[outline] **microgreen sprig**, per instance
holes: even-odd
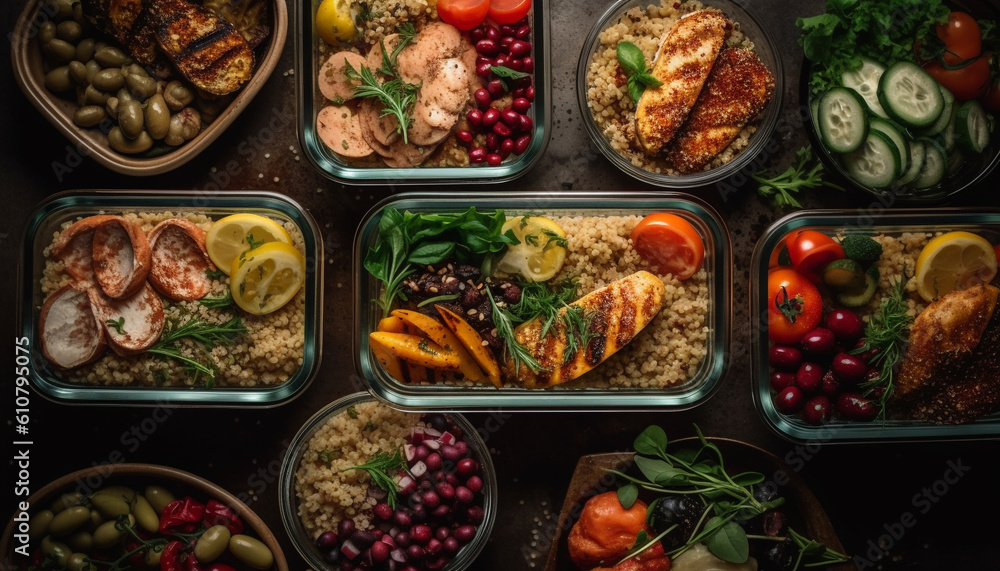
[[[823,187],[844,191],[843,187],[825,180],[823,164],[814,157],[811,147],[807,145],[796,152],[796,163],[790,166],[783,172],[773,177],[767,177],[763,169],[754,173],[751,178],[758,183],[757,191],[760,197],[769,198],[774,208],[803,208],[794,195],[804,189]]]

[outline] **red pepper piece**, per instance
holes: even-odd
[[[181,541],[176,540],[168,542],[161,553],[160,562],[160,571],[184,571],[181,565],[181,552],[184,546]]]
[[[224,525],[230,530],[231,534],[238,534],[242,533],[244,527],[240,518],[232,508],[214,499],[209,499],[205,506],[203,522],[206,528],[215,525]]]
[[[161,515],[159,533],[177,532],[182,533],[191,533],[197,530],[201,525],[204,513],[205,505],[189,497],[171,502],[164,507]]]

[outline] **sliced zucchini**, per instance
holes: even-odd
[[[950,122],[955,102],[955,97],[949,90],[942,85],[938,84],[941,92],[944,104],[944,108],[941,114],[935,122],[927,128],[920,130],[920,135],[925,136],[934,136],[944,131]]]
[[[883,133],[876,130],[870,130],[862,145],[853,152],[843,155],[842,160],[845,169],[850,177],[862,185],[871,188],[887,188],[901,175],[899,148]]]
[[[871,113],[882,118],[889,118],[887,114],[880,103],[878,97],[879,81],[887,67],[868,57],[861,57],[861,66],[857,69],[844,72],[841,78],[842,85],[857,92],[862,98]]]
[[[938,185],[943,179],[947,170],[948,156],[941,144],[934,140],[925,138],[919,140],[924,143],[925,149],[925,158],[923,166],[920,173],[910,186],[916,189],[925,189]]]
[[[975,99],[962,103],[956,114],[955,131],[958,146],[962,149],[975,154],[982,153],[989,144],[991,133],[991,125],[987,114],[981,103]]]
[[[901,127],[890,120],[874,117],[870,119],[869,126],[870,130],[876,130],[886,135],[896,146],[900,155],[900,172],[905,173],[909,166],[909,142]]]
[[[922,170],[925,158],[925,144],[918,140],[909,142],[909,166],[900,177],[897,181],[897,185],[902,187],[910,184],[918,177]]]
[[[911,62],[902,61],[891,64],[881,76],[878,93],[880,103],[890,117],[911,128],[921,128],[930,126],[939,118],[944,109],[944,98],[936,80],[919,66]]]
[[[819,115],[820,137],[826,147],[835,153],[849,153],[859,148],[864,141],[868,131],[868,122],[864,102],[856,92],[843,87],[835,87],[823,94],[819,103]]]

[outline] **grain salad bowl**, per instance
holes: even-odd
[[[373,561],[452,571],[470,569],[489,539],[498,507],[498,486],[490,453],[480,432],[464,417],[458,414],[420,413],[395,410],[364,393],[353,393],[325,406],[304,423],[290,444],[279,474],[279,504],[282,521],[292,544],[313,569],[341,569],[341,564],[362,566]],[[375,484],[375,473],[351,468],[361,465],[373,465],[396,453],[398,462],[382,469],[382,483]]]
[[[168,402],[183,406],[271,407],[292,401],[307,388],[319,369],[322,328],[322,239],[314,219],[295,202],[279,194],[251,191],[216,193],[210,196],[187,191],[69,191],[53,195],[39,205],[24,228],[19,279],[19,332],[32,347],[31,385],[45,398],[64,404],[157,405]],[[219,268],[209,255],[227,250],[203,246],[207,242],[230,244],[221,229],[230,228],[236,244],[247,248],[246,235],[256,233],[263,258],[288,262],[283,266],[301,278],[296,289],[282,290],[291,296],[280,308],[251,307],[252,312],[237,304],[229,284],[243,269]],[[101,258],[101,268],[124,268],[137,293],[116,293],[107,286],[110,269],[90,270],[89,259]],[[167,286],[171,283],[201,284],[199,293],[190,295]],[[77,319],[60,323],[53,308],[74,309]],[[91,340],[93,353],[83,353],[67,341],[73,339]],[[241,299],[247,293],[245,285],[263,272],[242,279]],[[117,243],[126,254],[111,256]],[[190,336],[198,331],[211,337]],[[250,255],[248,270],[256,263]]]
[[[659,187],[683,189],[713,184],[736,174],[752,162],[768,143],[779,119],[784,86],[781,57],[764,25],[745,3],[738,0],[706,0],[681,3],[679,11],[674,2],[653,3],[643,0],[618,0],[610,5],[598,18],[584,42],[577,66],[577,98],[587,132],[592,142],[609,161],[625,173],[640,181]],[[764,106],[742,129],[731,143],[704,166],[680,171],[665,157],[666,149],[651,156],[643,153],[632,126],[636,113],[626,87],[624,72],[616,60],[616,39],[638,45],[644,54],[647,69],[653,67],[653,59],[662,38],[679,15],[701,8],[719,10],[733,23],[725,47],[747,47],[747,42],[752,43],[753,51],[773,78],[773,88]]]

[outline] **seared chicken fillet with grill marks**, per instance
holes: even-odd
[[[687,121],[667,149],[667,157],[679,171],[686,173],[701,171],[712,159],[726,148],[741,132],[746,124],[757,116],[771,97],[775,84],[773,73],[764,65],[753,51],[746,49],[723,49],[717,59],[706,84]]]
[[[588,343],[567,360],[567,343],[565,327],[555,323],[543,338],[541,318],[520,325],[515,331],[516,341],[523,345],[544,369],[536,372],[522,364],[516,375],[516,383],[528,388],[541,388],[557,385],[574,379],[591,370],[631,341],[660,311],[664,303],[665,287],[661,279],[650,272],[640,271],[609,284],[603,288],[589,293],[572,303],[570,307],[581,307],[589,318],[589,330],[592,336]],[[514,367],[508,362],[508,372]]]
[[[695,104],[712,69],[732,25],[722,13],[715,10],[702,10],[683,17],[673,25],[663,40],[652,65],[652,75],[663,83],[657,87],[647,87],[637,104],[636,113],[636,133],[640,144],[647,154],[656,154],[674,138]]]

